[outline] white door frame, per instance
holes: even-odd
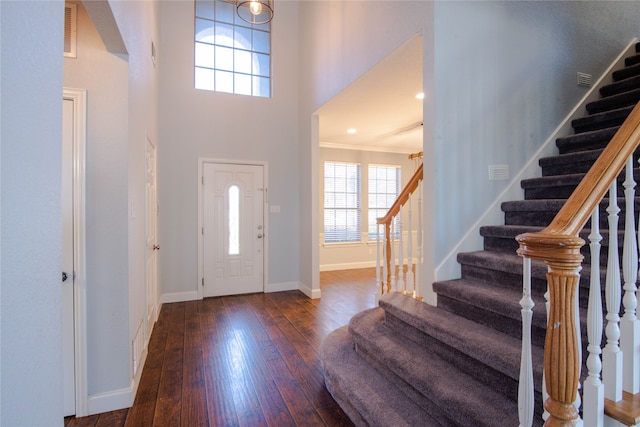
[[[268,196],[268,179],[269,175],[268,168],[268,162],[264,161],[249,161],[211,158],[204,158],[200,157],[198,160],[198,226],[197,230],[198,240],[198,270],[197,295],[197,299],[203,299],[204,273],[204,237],[202,233],[204,224],[203,181],[204,164],[209,163],[243,165],[255,165],[263,167],[264,206],[263,209],[264,222],[263,263],[263,290],[269,289],[267,281],[268,276],[269,240],[270,231],[268,221],[269,217],[268,212],[269,197]]]
[[[72,101],[74,105],[73,148],[73,211],[74,219],[73,223],[74,269],[74,346],[75,368],[75,412],[77,417],[88,415],[87,357],[86,322],[86,222],[85,214],[86,210],[86,192],[85,188],[86,176],[86,143],[87,95],[86,90],[81,89],[63,88],[63,99]]]

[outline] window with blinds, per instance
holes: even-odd
[[[368,240],[377,240],[377,218],[385,216],[389,209],[394,203],[401,191],[401,167],[393,165],[368,165]],[[396,236],[400,233],[400,214],[394,218],[393,231]]]
[[[343,242],[357,242],[361,241],[361,165],[356,163],[333,162],[327,161],[324,165],[324,243]]]

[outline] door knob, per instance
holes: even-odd
[[[160,246],[158,245],[154,245],[153,248],[153,250],[159,250],[160,248]]]
[[[68,277],[66,272],[62,272],[62,282],[65,282],[66,281]]]
[[[257,238],[261,238],[264,236],[262,234],[258,234],[257,237]]]

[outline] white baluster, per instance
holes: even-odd
[[[382,281],[381,292],[384,296],[387,287],[387,290],[389,285],[387,282],[388,280],[388,274],[387,251],[387,241],[388,237],[386,231],[386,226],[384,223],[383,226],[385,229],[385,236],[383,244],[383,258],[382,262],[383,266],[383,272]]]
[[[415,293],[415,282],[413,268],[413,254],[412,217],[412,202],[413,194],[409,194],[408,201],[408,239],[407,248],[408,268],[406,278],[407,287],[406,285],[407,294],[408,293],[412,295]]]
[[[390,265],[391,271],[390,286],[389,291],[392,292],[397,290],[396,275],[396,268],[395,245],[395,222],[392,218],[390,225],[390,231],[391,253],[391,258]]]
[[[606,314],[607,323],[605,331],[607,339],[607,343],[603,351],[603,380],[605,387],[605,397],[615,402],[622,399],[622,353],[619,347],[620,332],[619,325],[619,315],[621,295],[620,270],[618,255],[618,241],[617,234],[619,209],[617,205],[617,182],[614,181],[609,190],[609,205],[607,209],[609,225],[609,246],[605,294],[606,298],[607,316]]]
[[[600,357],[601,351],[601,342],[603,323],[600,276],[600,263],[601,237],[599,229],[599,210],[597,206],[591,217],[591,232],[589,236],[591,256],[590,286],[587,318],[588,352],[587,364],[588,376],[584,383],[584,399],[583,418],[585,427],[602,427],[604,420],[604,386],[600,378],[602,366]]]
[[[424,285],[422,282],[424,276],[423,273],[423,245],[422,208],[423,196],[422,181],[420,181],[418,187],[418,215],[417,238],[417,260],[415,286],[416,291],[414,297],[422,298]]]
[[[550,302],[549,299],[550,297],[548,285],[547,283],[547,288],[544,294],[545,301],[546,315],[546,323],[548,329],[549,317]],[[546,386],[546,374],[543,370],[542,387],[542,398],[543,406],[549,396]],[[545,423],[550,416],[550,413],[545,409],[544,409],[542,417]],[[548,267],[548,271],[550,270]]]
[[[620,344],[623,355],[623,370],[624,374],[623,383],[623,390],[634,395],[640,391],[640,324],[636,315],[637,302],[636,295],[636,283],[638,275],[638,250],[635,223],[634,207],[635,189],[636,184],[633,177],[633,161],[632,156],[627,160],[626,169],[626,178],[624,182],[625,204],[625,223],[623,257],[624,292],[623,303],[625,310],[620,323]]]
[[[376,305],[378,304],[380,297],[382,293],[382,287],[380,267],[380,225],[376,223],[376,237],[377,235],[376,244],[376,292],[375,296],[376,300]]]
[[[404,276],[405,278],[404,267],[403,239],[402,218],[403,206],[400,206],[399,214],[398,218],[399,234],[399,268],[397,284],[397,290],[401,292],[405,293],[406,290]]]
[[[533,424],[534,406],[534,383],[532,362],[531,339],[531,327],[534,303],[531,297],[531,262],[530,258],[523,258],[523,296],[520,301],[522,318],[522,343],[520,373],[518,395],[519,427],[529,427]]]

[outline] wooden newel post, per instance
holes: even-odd
[[[577,333],[575,322],[575,299],[583,256],[579,252],[584,243],[583,239],[575,236],[540,235],[527,234],[521,235],[517,239],[520,243],[519,255],[544,260],[548,267],[547,277],[549,293],[549,309],[544,354],[544,362],[546,389],[549,396],[544,403],[544,407],[550,415],[544,426],[578,426],[579,415],[574,405],[577,396],[580,368]]]
[[[552,262],[546,262],[550,270],[547,274],[547,278],[549,290],[549,312],[544,355],[544,367],[546,375],[546,388],[549,395],[543,406],[551,415],[544,426],[576,426],[579,416],[574,404],[577,395],[580,369],[580,364],[574,312],[575,304],[574,300],[579,279],[580,263],[575,265],[559,264]]]

